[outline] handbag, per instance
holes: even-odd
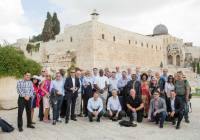
[[[14,131],[14,127],[4,120],[0,118],[0,126],[3,132],[10,132]]]

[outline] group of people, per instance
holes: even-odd
[[[19,95],[18,102],[18,128],[20,132],[23,131],[23,121],[22,117],[24,108],[26,109],[27,119],[27,128],[34,128],[34,110],[37,106],[39,110],[38,118],[46,123],[52,122],[53,126],[58,122],[62,122],[61,118],[65,118],[65,124],[69,123],[69,120],[77,121],[77,116],[84,116],[88,118],[91,123],[95,120],[99,123],[102,116],[107,117],[113,121],[117,121],[127,116],[129,117],[131,122],[135,125],[142,122],[144,117],[150,121],[159,124],[159,128],[163,128],[164,121],[171,121],[173,125],[176,125],[176,129],[179,129],[181,122],[184,116],[186,123],[189,123],[188,110],[188,104],[190,92],[190,86],[188,81],[181,71],[179,71],[173,75],[168,75],[168,70],[164,68],[161,76],[159,72],[154,73],[150,70],[144,73],[140,72],[140,68],[138,66],[133,74],[132,69],[128,67],[127,71],[120,71],[120,67],[117,66],[115,71],[110,72],[108,68],[104,69],[93,68],[92,73],[89,70],[85,71],[78,68],[71,70],[66,78],[63,70],[56,71],[54,79],[49,73],[47,69],[43,69],[40,76],[35,75],[31,77],[31,73],[27,72],[24,73],[24,79],[17,81],[17,91]],[[52,110],[52,120],[51,122],[50,107]]]

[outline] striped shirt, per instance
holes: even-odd
[[[24,97],[27,96],[32,97],[34,92],[34,90],[33,85],[31,81],[21,80],[20,79],[17,83],[17,93],[18,93],[20,97]]]

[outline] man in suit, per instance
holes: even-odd
[[[175,125],[176,123],[176,129],[179,129],[180,128],[180,124],[182,120],[183,116],[184,104],[179,97],[176,96],[176,93],[173,89],[170,93],[170,97],[167,101],[167,108],[168,116],[169,120],[171,120],[173,125]],[[176,118],[178,118],[178,120],[177,125],[176,122]]]
[[[75,70],[71,70],[70,72],[70,76],[67,78],[66,79],[64,86],[65,91],[65,95],[66,109],[66,116],[65,123],[68,123],[69,119],[70,111],[71,109],[71,120],[76,121],[77,121],[75,114],[74,115],[75,110],[76,100],[78,96],[78,91],[80,87],[80,83],[78,78],[76,78],[75,74]]]

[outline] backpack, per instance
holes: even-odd
[[[123,120],[119,122],[120,126],[131,127],[136,127],[137,125],[130,121]]]
[[[0,118],[0,126],[3,132],[12,132],[14,129],[14,127],[4,120]]]

